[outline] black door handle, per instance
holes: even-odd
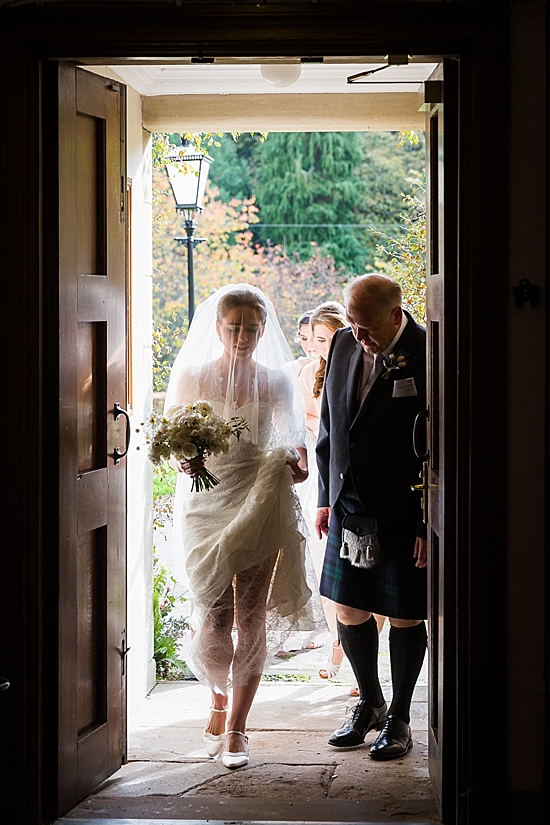
[[[414,422],[413,433],[413,447],[416,457],[424,461],[427,460],[429,455],[429,450],[427,446],[422,450],[419,446],[419,425],[423,418],[425,418],[426,422],[429,421],[429,407],[426,407],[426,409],[417,414]],[[426,443],[426,434],[424,434],[424,443]]]
[[[121,658],[122,670],[122,675],[125,676],[126,657],[131,649],[131,647],[126,647],[126,640],[127,639],[123,638],[122,643],[122,647],[117,649]]]
[[[130,442],[131,430],[129,415],[127,411],[121,407],[119,403],[115,402],[114,407],[114,420],[116,421],[122,414],[126,420],[126,439],[125,448],[122,452],[117,445],[114,449],[114,465],[118,464],[122,458],[126,456],[128,452]]]
[[[0,692],[6,690],[10,687],[10,683],[8,679],[4,677],[0,676]]]

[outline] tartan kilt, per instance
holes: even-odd
[[[341,536],[341,522],[345,512],[339,500],[332,510],[324,562],[320,585],[320,594],[333,601],[354,608],[394,618],[416,620],[427,618],[427,568],[416,568],[413,553],[418,523],[414,520],[378,523],[378,537],[384,553],[384,559],[374,569],[363,569],[352,566],[348,560],[340,558]]]

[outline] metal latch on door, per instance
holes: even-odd
[[[116,648],[121,658],[122,676],[126,675],[125,674],[125,667],[126,657],[129,652],[132,648],[126,646],[126,640],[127,639],[123,638],[121,648]]]
[[[423,513],[423,520],[426,524],[428,520],[428,478],[429,470],[427,461],[424,460],[422,470],[419,475],[420,479],[422,480],[420,484],[411,485],[411,490],[416,491],[422,491],[421,505]]]

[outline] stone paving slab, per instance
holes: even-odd
[[[328,738],[335,726],[317,731],[248,730],[251,759],[268,762],[312,763],[334,761],[336,753],[340,761],[345,755],[366,751],[366,747],[350,751],[338,751],[327,744]],[[130,763],[141,762],[195,763],[208,764],[210,760],[203,746],[201,729],[174,728],[165,734],[155,732],[150,739],[147,734],[143,734],[139,741],[135,740],[129,753]],[[415,730],[414,735],[414,742],[425,742],[427,734],[425,730]],[[366,746],[371,745],[377,732],[371,731],[366,738]]]
[[[309,800],[317,800],[327,798],[334,769],[332,765],[317,765],[259,764],[251,762],[246,770],[235,770],[230,773],[226,770],[224,775],[194,790],[192,795],[203,796],[257,799],[303,800],[305,788]]]
[[[108,798],[113,799],[125,797],[160,796],[171,796],[182,795],[227,774],[227,770],[221,762],[208,759],[202,762],[183,763],[179,762],[131,762],[124,766],[98,787],[92,796],[96,798]]]

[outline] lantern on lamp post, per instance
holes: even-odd
[[[183,141],[181,147],[174,148],[170,155],[166,168],[176,205],[176,210],[184,214],[184,225],[186,236],[179,236],[174,239],[187,248],[188,273],[188,307],[189,323],[191,323],[194,313],[195,306],[194,295],[194,247],[206,239],[194,236],[196,225],[194,218],[195,213],[203,211],[202,204],[204,197],[210,164],[213,159],[195,148],[190,141]]]

